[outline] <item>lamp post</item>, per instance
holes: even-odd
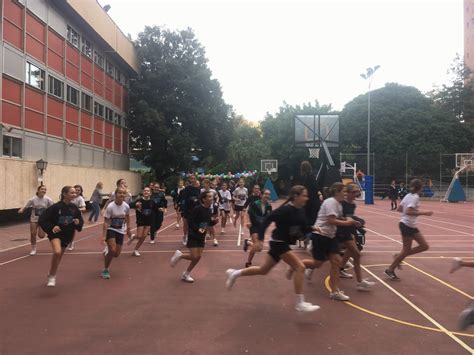
[[[371,84],[374,73],[380,68],[380,65],[375,65],[377,66],[367,68],[365,73],[360,74],[360,76],[364,79],[368,80],[368,113],[367,146],[367,175],[371,175],[370,172],[370,113],[371,103],[370,99],[371,91]]]
[[[46,170],[48,163],[49,162],[45,161],[41,158],[40,160],[36,161],[36,167],[40,172],[40,181],[41,185],[39,186],[43,186],[43,172]]]

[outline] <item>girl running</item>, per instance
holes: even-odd
[[[393,179],[389,188],[388,195],[391,202],[391,210],[396,210],[397,208],[398,190],[395,179],[394,181]]]
[[[70,186],[64,186],[61,191],[60,201],[47,208],[39,217],[38,223],[43,230],[47,233],[50,241],[53,253],[50,270],[48,276],[47,287],[54,287],[56,284],[56,273],[63,255],[68,244],[72,241],[75,231],[82,231],[83,223],[82,215],[77,206],[71,202],[76,196],[76,190]]]
[[[263,240],[265,231],[272,222],[275,222],[276,228],[272,231],[272,235],[270,241],[270,249],[262,266],[252,266],[248,268],[238,270],[230,269],[226,270],[227,277],[226,286],[230,290],[238,277],[242,276],[265,275],[274,268],[281,259],[291,267],[294,272],[294,288],[296,295],[296,299],[295,310],[303,312],[310,312],[318,310],[320,307],[304,301],[303,289],[304,285],[304,265],[291,249],[290,245],[295,244],[299,237],[304,234],[307,227],[305,215],[303,208],[308,199],[307,191],[303,186],[297,185],[290,190],[288,202],[274,211],[266,218],[259,232],[259,238]]]
[[[264,221],[267,216],[272,212],[272,208],[269,202],[271,195],[270,190],[264,190],[261,199],[255,201],[250,204],[248,211],[249,219],[250,223],[248,225],[250,231],[251,241],[248,239],[244,239],[244,251],[247,252],[249,245],[251,249],[249,253],[248,259],[245,265],[246,268],[252,265],[252,261],[256,252],[261,252],[263,248],[263,239],[260,239],[259,235],[259,231],[262,227]]]
[[[225,234],[225,230],[226,224],[230,214],[231,208],[231,201],[232,197],[230,192],[227,188],[227,184],[223,182],[222,187],[222,189],[218,191],[219,207],[220,214],[221,218],[221,234]]]
[[[240,179],[238,183],[238,187],[234,190],[233,194],[234,202],[235,214],[235,218],[233,222],[235,228],[240,217],[241,220],[240,223],[240,234],[244,236],[244,226],[245,204],[248,197],[248,191],[244,184],[245,183],[243,179]]]
[[[320,267],[328,258],[331,264],[330,275],[330,298],[336,300],[345,301],[351,299],[339,289],[339,275],[341,264],[341,259],[339,247],[339,243],[336,237],[337,226],[351,226],[360,227],[361,224],[349,217],[342,221],[343,213],[341,202],[344,200],[344,186],[341,182],[336,182],[329,188],[328,193],[329,197],[323,202],[319,211],[315,225],[315,232],[311,235],[312,247],[312,253],[313,259],[306,259],[302,261],[306,269],[305,274],[307,279],[311,279],[313,270]],[[290,278],[293,271],[289,270],[287,276]]]
[[[336,236],[339,243],[344,245],[346,250],[342,259],[341,265],[344,266],[351,256],[354,261],[354,269],[357,281],[357,289],[363,291],[367,291],[376,283],[374,283],[362,278],[361,269],[361,254],[356,244],[355,237],[357,231],[355,226],[342,226],[337,228]],[[360,194],[360,188],[355,184],[346,185],[346,197],[341,203],[342,205],[343,217],[347,218],[348,217],[356,219],[355,214],[356,205],[355,200]],[[352,278],[352,274],[347,273],[342,266],[339,274],[340,278]]]
[[[97,223],[99,217],[100,211],[100,205],[102,202],[102,197],[108,195],[103,193],[102,192],[103,186],[103,182],[98,182],[91,196],[90,201],[91,202],[92,210],[89,216],[88,221],[91,223],[94,218],[94,223]]]
[[[170,261],[171,266],[174,267],[182,259],[191,261],[187,269],[182,275],[181,279],[186,282],[191,283],[195,281],[190,275],[193,268],[197,265],[201,258],[205,244],[205,238],[208,227],[215,225],[219,220],[212,217],[210,208],[213,202],[213,196],[211,192],[205,191],[200,194],[199,199],[199,203],[192,211],[187,220],[189,228],[187,242],[187,246],[189,249],[189,253],[183,253],[179,250],[176,251]]]
[[[185,188],[183,180],[179,180],[177,189],[172,194],[174,207],[176,215],[176,224],[175,229],[179,229],[181,220],[180,205],[180,195],[181,191]]]
[[[164,219],[164,215],[167,210],[167,201],[164,190],[160,186],[160,185],[157,181],[153,186],[153,192],[151,196],[151,200],[153,201],[153,209],[152,222],[150,230],[150,243],[154,245],[155,241],[156,233],[158,232],[162,225]]]
[[[189,185],[184,188],[182,196],[181,202],[182,200],[183,224],[183,245],[187,245],[187,239],[189,227],[188,224],[188,220],[193,210],[199,203],[200,189],[200,185],[195,175],[191,175],[189,178]]]
[[[209,192],[211,193],[213,197],[213,201],[210,208],[212,217],[214,218],[218,218],[218,213],[219,213],[218,209],[217,200],[217,192],[212,188],[211,187],[211,183],[208,179],[204,179],[203,182],[203,186],[204,186],[200,191],[201,193],[205,192]],[[210,235],[213,240],[213,244],[216,248],[218,246],[218,242],[216,237],[215,230],[213,226],[209,226],[208,231]]]
[[[84,213],[86,210],[86,205],[85,201],[83,197],[83,189],[81,185],[75,185],[74,187],[76,191],[76,196],[72,202],[73,204],[77,206],[81,213]],[[67,250],[71,251],[74,250],[74,244],[75,232],[74,234],[71,242],[68,246]]]
[[[154,202],[151,198],[151,191],[149,187],[145,187],[143,190],[142,195],[139,199],[130,205],[133,209],[134,206],[136,210],[136,214],[137,234],[133,234],[128,237],[127,245],[130,245],[134,240],[138,239],[137,243],[132,254],[132,255],[136,257],[140,257],[142,255],[138,251],[150,231],[150,227],[153,221]]]
[[[34,256],[37,252],[36,246],[37,240],[37,236],[41,239],[45,238],[45,233],[43,229],[38,225],[38,220],[40,216],[46,209],[54,204],[53,200],[46,195],[47,190],[46,186],[42,185],[37,188],[36,196],[32,197],[26,204],[23,208],[19,209],[18,212],[20,214],[24,213],[25,209],[32,207],[30,218],[30,235],[31,251],[29,255]]]
[[[392,264],[384,272],[389,279],[397,281],[401,279],[394,272],[395,268],[400,266],[401,262],[408,256],[415,254],[420,253],[429,249],[429,245],[416,227],[416,221],[418,216],[430,216],[434,213],[431,211],[419,211],[420,201],[419,193],[423,187],[422,181],[418,179],[415,179],[410,182],[410,188],[411,192],[402,200],[397,210],[398,212],[402,212],[402,216],[399,225],[402,237],[403,246],[401,252],[395,255]],[[417,241],[418,245],[412,249],[413,240]]]
[[[104,214],[104,219],[102,241],[107,243],[107,249],[104,253],[104,268],[101,274],[102,279],[110,279],[111,277],[109,269],[112,259],[119,256],[121,252],[125,233],[130,236],[130,224],[129,217],[130,207],[125,201],[127,194],[127,189],[120,187],[115,190],[115,199],[107,207]]]

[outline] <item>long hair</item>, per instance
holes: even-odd
[[[80,191],[80,196],[83,196],[83,189],[81,185],[75,185],[74,187],[75,189],[79,188],[81,192]]]
[[[345,187],[343,183],[339,182],[335,182],[328,188],[326,192],[328,197],[334,197],[336,193],[341,192],[343,191]]]
[[[63,201],[64,197],[64,195],[68,193],[70,190],[71,189],[75,188],[71,186],[65,186],[61,189],[60,200],[61,201]]]
[[[284,206],[290,202],[292,202],[294,201],[296,197],[297,197],[304,193],[303,192],[307,190],[306,187],[305,187],[301,185],[294,185],[290,190],[288,198],[282,205],[277,208],[280,208]]]
[[[41,188],[43,187],[47,188],[46,187],[45,185],[42,185],[37,187],[36,196],[38,196],[38,194]]]

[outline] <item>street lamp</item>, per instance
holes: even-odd
[[[370,172],[370,104],[371,84],[374,73],[380,68],[380,65],[375,65],[377,66],[367,68],[365,73],[360,74],[361,77],[368,80],[368,114],[367,147],[367,175],[371,175]]]
[[[41,158],[40,160],[36,161],[36,167],[40,172],[40,178],[41,186],[43,186],[43,172],[46,170],[48,163],[49,162],[45,161]]]

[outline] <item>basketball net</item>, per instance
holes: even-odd
[[[309,152],[309,158],[312,159],[319,159],[320,148],[308,148]]]

